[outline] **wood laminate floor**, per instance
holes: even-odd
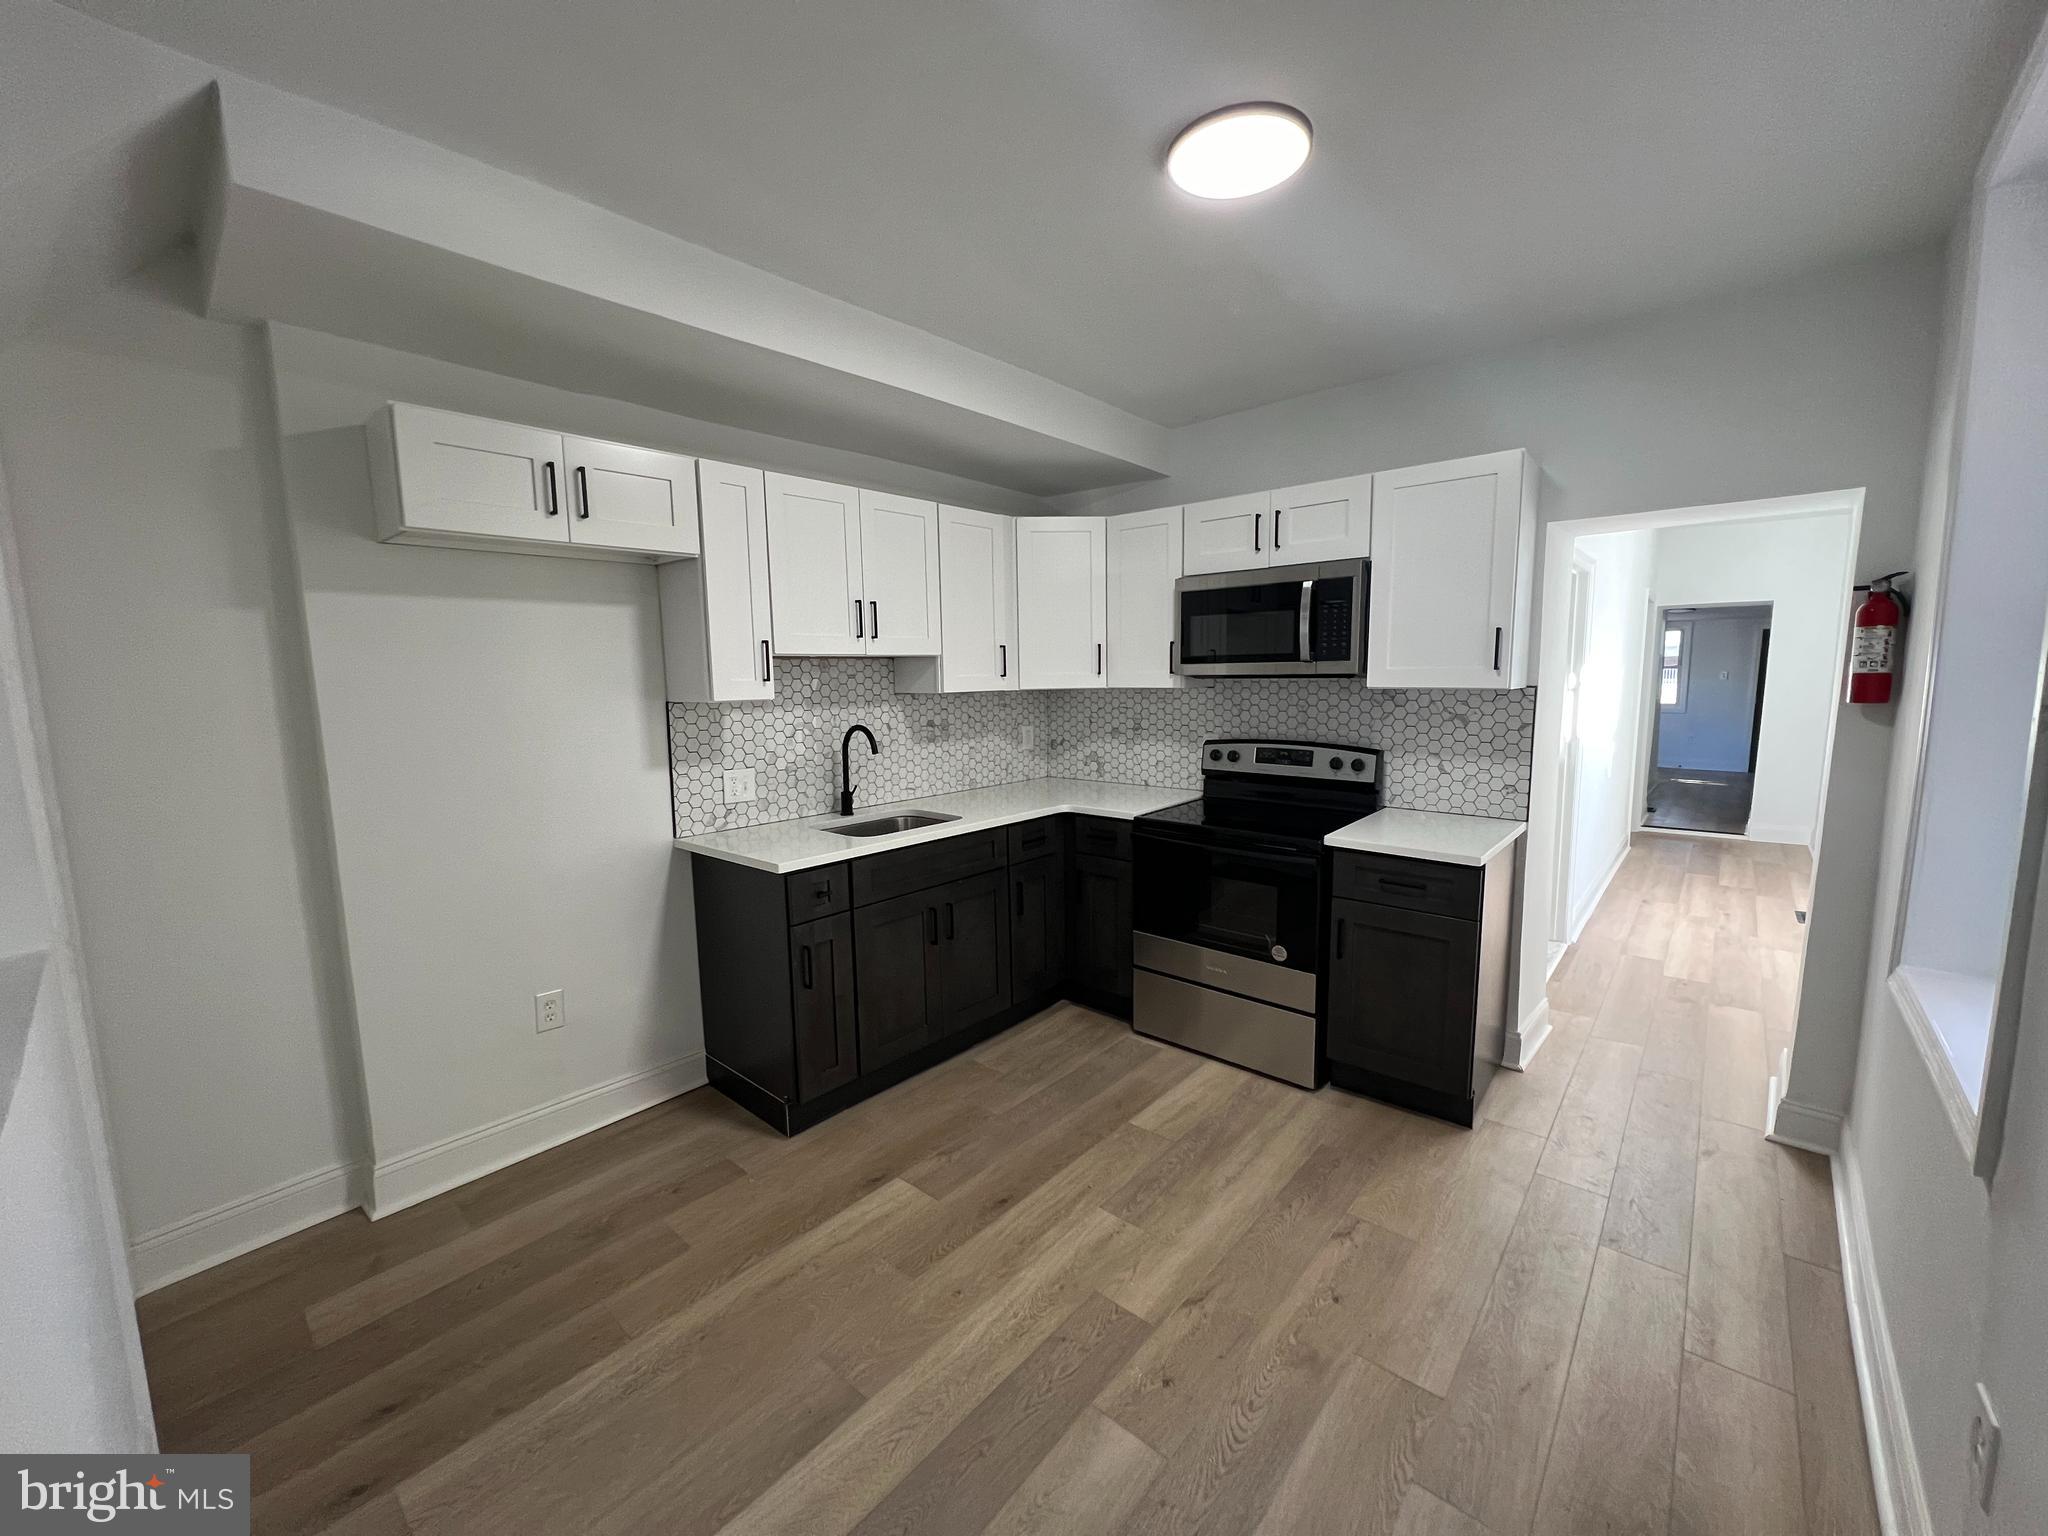
[[[1877,1531],[1849,1349],[1827,1164],[1761,1138],[1769,1058],[1788,1040],[1807,874],[1803,853],[1658,838],[1639,845],[1552,982],[1555,1034],[1528,1072],[1500,1075],[1470,1132],[1331,1091],[1313,1095],[1145,1040],[1098,1014],[1062,1007],[789,1142],[705,1090],[376,1223],[345,1216],[143,1299],[140,1311],[164,1447],[252,1454],[257,1531],[433,1536],[446,1532],[877,1533],[1394,1532],[1404,1536],[1860,1536]]]

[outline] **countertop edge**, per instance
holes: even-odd
[[[1513,823],[1482,848],[1452,848],[1407,834],[1387,832],[1368,832],[1361,830],[1373,817],[1367,818],[1329,834],[1324,844],[1334,850],[1371,853],[1473,867],[1483,866],[1511,847],[1528,833],[1526,821]],[[1467,817],[1457,813],[1413,813],[1445,816],[1446,820],[1500,822],[1500,818]]]

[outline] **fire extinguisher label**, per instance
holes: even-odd
[[[1855,628],[1849,669],[1853,673],[1888,673],[1892,668],[1892,659],[1896,628],[1888,625]]]

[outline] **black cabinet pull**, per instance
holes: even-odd
[[[551,517],[559,515],[556,481],[556,469],[553,461],[545,461],[544,466],[545,494],[545,514]]]
[[[862,600],[856,598],[853,602],[853,608],[856,627],[856,638],[865,638],[866,632],[864,626],[864,606]]]
[[[1426,882],[1386,876],[1381,876],[1378,883],[1384,888],[1422,894],[1426,894],[1429,888]]]
[[[939,941],[938,934],[938,922],[936,909],[930,908],[926,909],[927,943],[935,947]]]
[[[1103,645],[1098,642],[1095,647],[1096,651],[1096,675],[1102,675],[1103,669]]]
[[[878,602],[869,601],[869,633],[871,638],[879,639],[879,627]]]
[[[587,520],[590,516],[586,471],[584,466],[577,465],[575,471],[579,501],[578,518]]]
[[[1503,627],[1496,626],[1494,633],[1493,662],[1493,670],[1498,673],[1501,669],[1501,655],[1503,640]]]
[[[1007,644],[999,644],[999,676],[1007,677]]]
[[[1262,548],[1261,541],[1262,520],[1263,514],[1255,514],[1255,531],[1254,546],[1255,552]]]
[[[945,904],[945,936],[948,941],[952,940],[955,935],[955,924],[954,905],[951,901]]]
[[[1275,530],[1274,543],[1276,551],[1282,547],[1282,527],[1281,520],[1283,509],[1276,509],[1274,514],[1275,522]]]
[[[810,946],[806,945],[801,948],[801,982],[804,989],[809,990],[813,988],[813,972],[812,951]]]
[[[1336,921],[1334,952],[1336,958],[1341,959],[1344,953],[1345,920],[1341,917]]]

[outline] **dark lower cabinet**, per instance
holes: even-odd
[[[1482,868],[1440,865],[1389,856],[1339,853],[1335,858],[1328,947],[1326,1042],[1330,1080],[1339,1086],[1469,1125],[1499,1061],[1505,1033],[1507,953],[1513,853],[1508,850]]]
[[[852,918],[845,913],[793,927],[790,932],[796,1080],[800,1100],[814,1099],[854,1081],[861,1071],[857,1043]]]
[[[937,910],[939,941],[934,950],[935,983],[932,993],[931,1033],[934,1038],[945,1038],[1004,1013],[1011,1004],[1010,929],[1005,903],[1006,874],[1000,870],[958,881],[930,894]]]
[[[1076,854],[1072,886],[1069,963],[1071,979],[1085,1000],[1116,1005],[1128,1016],[1132,993],[1132,865],[1125,859],[1093,854]]]
[[[1330,1012],[1327,1049],[1331,1060],[1447,1094],[1469,1096],[1473,1063],[1469,1021],[1476,1009],[1479,927],[1476,921],[1454,919],[1340,898],[1332,903]]]
[[[1021,1005],[1042,999],[1057,991],[1064,974],[1066,950],[1066,860],[1056,854],[1011,864],[1008,874],[1010,901],[1011,1001]]]
[[[853,920],[859,1052],[864,1071],[872,1072],[926,1045],[934,1037],[932,1029],[935,953],[938,947],[938,914],[929,894],[921,892],[856,909]]]

